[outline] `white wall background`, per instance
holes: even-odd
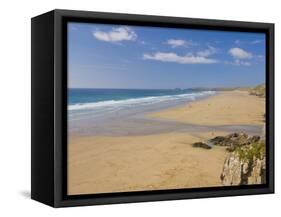
[[[1,8],[0,18],[0,103],[0,204],[0,216],[19,216],[23,215],[34,216],[114,216],[221,216],[265,216],[271,213],[276,215],[280,210],[280,167],[280,147],[281,137],[280,133],[281,126],[280,113],[276,112],[276,195],[248,196],[193,200],[144,203],[71,208],[53,209],[29,199],[30,185],[30,18],[55,8],[113,12],[176,16],[200,18],[206,18],[266,22],[276,23],[276,71],[276,111],[281,110],[281,104],[279,94],[281,90],[280,63],[279,59],[281,50],[280,43],[281,31],[280,27],[281,21],[279,0],[257,0],[253,1],[237,0],[213,0],[209,1],[199,0],[170,0],[165,1],[139,0],[60,0],[49,0],[41,1],[37,0],[8,1],[2,0],[0,4]]]

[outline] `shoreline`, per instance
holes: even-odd
[[[217,98],[221,98],[221,95],[233,94],[233,91],[227,91],[219,92],[214,95],[197,99],[196,100],[183,103],[183,102],[173,106],[169,105],[161,105],[160,108],[153,106],[145,111],[143,108],[136,108],[129,112],[125,111],[122,112],[118,111],[105,119],[98,119],[91,117],[81,122],[69,122],[69,132],[73,137],[82,136],[132,136],[149,135],[173,132],[182,132],[191,133],[198,132],[221,131],[234,132],[232,131],[245,132],[252,135],[256,134],[260,132],[261,125],[258,121],[253,123],[246,120],[240,123],[231,121],[217,122],[219,118],[215,117],[218,113],[219,110],[224,109],[224,113],[229,117],[222,117],[225,120],[232,115],[233,111],[228,109],[223,108],[223,105],[219,102],[217,107],[211,106],[214,107],[212,113],[206,112],[208,108],[207,106],[203,106]],[[195,121],[191,119],[196,115],[189,116],[187,111],[190,111],[196,114],[203,115],[206,113],[208,117],[213,115],[211,121],[203,122],[195,116]],[[246,100],[244,99],[244,103],[248,101],[248,97],[256,100],[254,96],[250,96],[246,95]],[[222,101],[227,101],[229,96],[224,96]],[[192,108],[197,104],[201,105],[201,108]],[[241,118],[241,113],[236,114],[236,116]],[[235,121],[238,118],[234,117]],[[232,104],[229,101],[228,104]]]
[[[163,120],[162,125],[169,122],[176,123],[181,127],[187,125],[207,127],[202,132],[197,127],[195,131],[184,131],[174,128],[174,130],[155,133],[148,135],[90,136],[77,136],[69,138],[68,151],[68,194],[73,195],[78,194],[99,193],[133,191],[186,188],[208,187],[215,186],[222,186],[220,176],[227,153],[223,147],[215,147],[210,150],[200,149],[191,147],[193,142],[201,142],[216,136],[223,136],[229,133],[224,127],[236,124],[243,124],[249,126],[255,126],[261,129],[263,122],[261,118],[263,114],[263,100],[255,96],[250,96],[246,91],[226,91],[205,99],[196,101],[172,108],[148,114],[148,119]],[[208,119],[203,115],[195,115],[207,109]],[[147,122],[147,125],[142,125],[143,129],[149,128],[152,122]],[[123,125],[121,127],[117,125],[119,131],[128,130],[128,128],[122,129]]]

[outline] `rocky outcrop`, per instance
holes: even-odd
[[[260,140],[260,136],[255,136],[249,137],[247,134],[243,133],[234,133],[226,136],[218,136],[214,138],[209,140],[208,142],[213,145],[222,146],[227,146],[227,150],[230,151],[234,151],[236,148],[248,145],[252,143],[258,142]]]
[[[227,186],[232,185],[262,184],[264,184],[266,180],[266,167],[265,148],[265,144],[264,140],[261,140],[259,136],[249,137],[242,135],[243,139],[238,139],[238,141],[231,143],[228,149],[229,153],[224,163],[222,172],[221,177],[222,184]],[[239,135],[237,138],[241,137]]]
[[[255,157],[250,161],[248,161],[242,160],[236,152],[232,152],[234,153],[230,153],[228,157],[227,157],[223,166],[223,170],[220,179],[221,177],[222,184],[226,186],[235,185],[259,184],[264,184],[266,180],[266,176],[265,157],[261,159]]]
[[[195,142],[197,143],[193,143],[192,146],[193,147],[198,147],[206,149],[210,149],[213,148],[209,145],[205,143],[201,142]]]

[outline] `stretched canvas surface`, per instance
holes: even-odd
[[[194,189],[206,187],[237,186],[266,184],[266,144],[265,140],[266,110],[266,33],[221,31],[186,28],[175,28],[72,22],[67,22],[67,29],[67,159],[67,195],[74,195],[179,189]]]

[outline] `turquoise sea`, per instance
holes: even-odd
[[[116,108],[132,106],[138,106],[161,103],[170,102],[192,101],[202,97],[214,94],[214,91],[201,91],[193,89],[174,89],[166,90],[168,89],[159,90],[151,89],[153,90],[143,89],[86,89],[70,88],[68,92],[68,107],[69,111],[80,110],[90,110],[102,108]]]

